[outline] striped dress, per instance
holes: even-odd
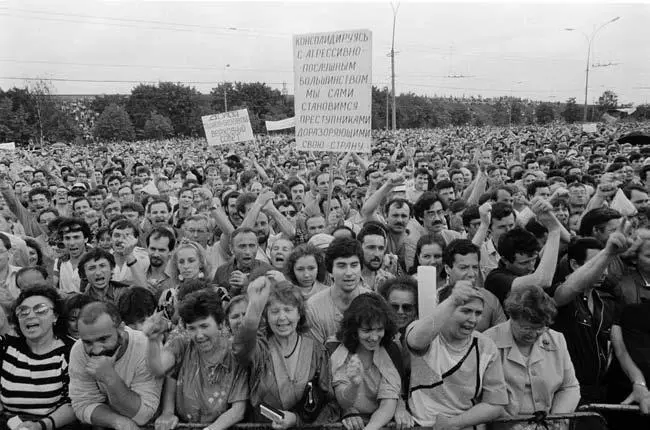
[[[16,336],[0,336],[0,402],[5,412],[23,415],[44,416],[48,415],[63,405],[70,402],[68,395],[69,378],[68,367],[70,351],[74,341],[70,338],[63,339],[63,345],[43,355],[37,355],[31,352],[25,341]]]

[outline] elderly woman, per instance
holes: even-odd
[[[411,352],[411,369],[409,406],[415,420],[421,426],[447,429],[484,428],[483,424],[499,417],[509,402],[502,366],[495,343],[483,334],[475,330],[484,310],[484,299],[480,290],[475,289],[471,281],[457,281],[450,295],[427,315],[423,315],[406,329],[407,345]]]
[[[387,350],[390,346],[397,329],[393,320],[391,309],[382,297],[373,293],[367,293],[357,296],[343,314],[343,320],[337,336],[341,343],[331,356],[331,363],[333,378],[332,385],[335,391],[337,400],[344,413],[343,424],[349,430],[360,428],[375,430],[385,426],[393,419],[401,392],[401,364],[397,367]]]
[[[505,310],[511,319],[486,331],[485,335],[492,339],[496,345],[504,372],[506,383],[511,394],[510,402],[505,411],[510,415],[526,415],[541,411],[551,414],[569,413],[574,411],[580,399],[580,387],[562,334],[548,328],[557,313],[555,302],[540,287],[530,286],[513,290],[505,301]],[[520,428],[515,425],[510,425],[503,423],[497,428]]]
[[[69,376],[68,367],[70,351],[74,340],[67,336],[66,322],[63,317],[64,305],[57,291],[52,287],[42,284],[22,291],[16,301],[13,312],[17,321],[16,336],[0,336],[0,403],[4,418],[19,416],[23,422],[21,426],[29,430],[51,430],[68,425],[76,421],[68,395]]]
[[[272,421],[274,428],[298,427],[305,422],[317,422],[322,423],[332,421],[338,417],[330,389],[330,377],[328,356],[325,347],[306,335],[306,319],[305,302],[299,288],[285,281],[279,272],[273,271],[252,281],[248,288],[249,301],[242,325],[236,334],[233,347],[238,361],[250,368],[251,403],[254,409],[252,420],[256,422],[264,421],[260,405],[269,406],[280,411],[281,416]],[[267,338],[258,337],[258,328],[264,316]]]
[[[304,244],[295,248],[288,258],[285,267],[285,274],[290,281],[295,285],[299,287],[301,292],[306,301],[312,296],[329,287],[325,284],[327,277],[327,271],[323,252],[318,248],[313,245],[308,244]]]
[[[219,295],[210,290],[198,290],[183,298],[179,305],[179,314],[187,332],[187,336],[177,336],[163,346],[162,341],[166,325],[159,313],[145,323],[143,330],[149,339],[148,344],[147,357],[152,373],[158,376],[167,376],[163,398],[162,414],[155,423],[159,428],[173,428],[178,421],[205,424],[207,429],[225,429],[241,421],[244,416],[248,397],[247,376],[245,369],[239,366],[233,355],[232,350],[224,320],[225,316]]]

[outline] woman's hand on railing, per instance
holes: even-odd
[[[178,425],[179,421],[177,415],[164,413],[155,420],[154,427],[155,430],[171,430],[175,429]]]
[[[394,416],[395,426],[396,430],[403,430],[412,429],[415,425],[413,417],[405,408],[398,405]]]
[[[272,422],[272,428],[278,430],[284,430],[288,429],[297,425],[297,417],[294,413],[287,411],[283,411],[284,417],[280,420]]]

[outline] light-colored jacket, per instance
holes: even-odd
[[[570,357],[564,336],[559,332],[549,329],[539,337],[533,346],[528,359],[522,354],[516,344],[512,334],[510,320],[488,329],[484,334],[492,339],[497,347],[502,364],[511,403],[506,408],[506,412],[510,415],[526,414],[538,411],[552,412],[555,405],[563,404],[562,409],[566,411],[566,406],[572,404],[576,407],[580,398],[580,389]],[[525,400],[526,384],[530,384],[530,393],[532,399]],[[521,409],[523,403],[534,406],[534,410],[530,411]]]

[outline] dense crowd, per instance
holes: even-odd
[[[133,429],[150,424],[158,430],[169,430],[183,423],[199,423],[211,430],[224,429],[241,422],[267,423],[278,429],[341,422],[347,430],[376,430],[393,422],[400,430],[422,425],[436,429],[527,428],[528,422],[492,422],[504,417],[570,413],[585,403],[636,403],[642,415],[608,416],[610,428],[647,428],[650,409],[650,319],[650,150],[647,123],[617,123],[586,133],[578,124],[485,129],[470,127],[374,133],[371,155],[297,152],[291,134],[262,135],[233,147],[209,147],[201,140],[172,140],[86,146],[55,145],[0,154],[0,400],[3,427],[33,430],[93,427]],[[597,421],[581,420],[578,428],[599,429]],[[553,428],[569,428],[561,420]]]

